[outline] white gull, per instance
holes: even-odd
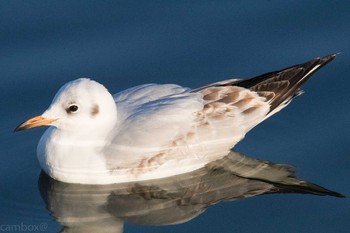
[[[86,78],[77,79],[66,84],[59,90],[49,108],[40,116],[32,118],[18,126],[15,131],[46,125],[50,126],[41,138],[37,148],[37,157],[42,168],[50,177],[63,182],[89,184],[107,184],[160,178],[185,173],[198,169],[228,153],[233,146],[242,139],[249,130],[287,105],[296,96],[301,94],[300,86],[317,70],[335,58],[335,54],[321,58],[317,58],[305,63],[244,80],[233,79],[215,83],[193,90],[173,84],[148,84],[134,87],[113,95],[101,84]]]

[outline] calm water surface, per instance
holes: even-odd
[[[113,223],[112,231],[116,232],[123,227],[124,232],[348,232],[350,227],[350,201],[346,198],[297,194],[265,195],[228,202],[221,202],[200,213],[215,201],[209,202],[202,209],[190,208],[193,212],[187,218],[196,217],[185,223],[166,226],[143,226],[129,216],[124,225],[119,220],[111,219],[100,209],[93,209],[100,204],[98,199],[81,199],[83,204],[76,206],[65,194],[75,190],[43,179],[36,157],[36,146],[44,128],[15,134],[11,131],[25,119],[40,114],[47,108],[56,92],[65,82],[81,77],[90,77],[102,83],[113,93],[143,83],[175,83],[193,88],[213,82],[234,77],[247,77],[282,68],[314,58],[336,52],[341,52],[338,57],[314,76],[304,87],[306,93],[294,101],[289,107],[257,127],[236,147],[238,151],[258,159],[294,165],[299,177],[348,196],[350,192],[348,181],[350,174],[349,134],[350,130],[350,93],[347,87],[350,83],[348,75],[350,67],[350,4],[346,2],[328,1],[261,1],[257,2],[241,1],[36,1],[0,1],[0,66],[1,84],[0,101],[1,105],[0,134],[2,168],[0,172],[0,231],[58,232],[63,228],[60,216],[67,210],[53,207],[71,206],[72,213],[82,211],[88,215],[78,221],[72,217],[64,220],[72,223],[105,217],[106,225]],[[113,216],[124,217],[134,210],[128,203],[138,203],[139,196],[131,199],[110,198],[110,202],[118,204],[119,210],[108,210]],[[103,231],[98,226],[86,225],[91,232]],[[148,211],[160,203],[143,203]],[[178,217],[177,211],[163,216]],[[143,218],[150,221],[153,216],[147,213]],[[157,200],[167,197],[162,191]],[[230,199],[226,196],[217,199]],[[77,228],[70,228],[72,233]]]

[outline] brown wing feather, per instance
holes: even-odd
[[[245,88],[255,92],[260,96],[266,98],[270,105],[270,113],[280,106],[289,102],[292,98],[301,94],[300,88],[315,72],[335,58],[337,54],[333,54],[320,58],[316,58],[305,63],[286,68],[286,69],[271,72],[248,79],[244,80],[229,80],[208,85],[204,87],[193,90],[192,92],[201,92],[205,94],[206,89],[213,90],[212,88],[219,87],[236,86]],[[212,98],[214,96],[207,96]]]
[[[285,69],[264,74],[250,79],[238,81],[233,84],[237,86],[243,87],[256,92],[260,95],[265,97],[267,92],[271,92],[275,95],[270,99],[270,112],[272,111],[282,104],[290,101],[294,97],[300,94],[300,87],[319,69],[335,58],[337,54],[333,54],[322,58],[316,58],[312,60],[305,63],[293,66]]]

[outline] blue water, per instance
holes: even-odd
[[[42,222],[47,224],[46,232],[57,232],[62,228],[49,213],[39,191],[38,184],[40,168],[36,159],[36,146],[44,128],[13,134],[13,129],[20,123],[28,118],[42,113],[50,103],[55,93],[65,82],[81,77],[90,77],[105,85],[112,93],[143,83],[174,83],[194,88],[213,82],[234,77],[249,77],[306,61],[315,57],[340,52],[336,59],[316,74],[304,87],[305,93],[285,109],[252,130],[238,146],[237,150],[252,157],[296,166],[298,176],[349,196],[350,158],[349,154],[350,114],[349,70],[350,50],[350,3],[345,1],[193,1],[0,1],[0,76],[1,80],[0,103],[1,108],[0,123],[1,162],[0,179],[0,227],[11,225],[39,226]],[[187,223],[172,226],[154,227],[125,223],[124,232],[349,232],[350,204],[348,199],[307,195],[286,194],[261,196],[233,202],[219,203]]]

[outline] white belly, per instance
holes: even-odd
[[[113,153],[103,154],[107,151],[100,149],[106,147],[106,144],[94,142],[87,143],[85,139],[83,145],[73,139],[69,140],[61,135],[59,131],[52,127],[50,127],[41,138],[37,150],[37,154],[39,162],[42,168],[48,175],[57,180],[69,183],[94,184],[106,184],[128,182],[133,181],[154,179],[186,173],[200,168],[204,166],[209,162],[223,157],[228,153],[232,140],[200,144],[167,150],[157,158],[152,157],[152,154],[157,156],[157,150],[149,156],[142,157],[143,153],[137,155],[133,152],[127,149],[121,150],[115,150]],[[57,140],[57,138],[64,138],[65,141]]]

